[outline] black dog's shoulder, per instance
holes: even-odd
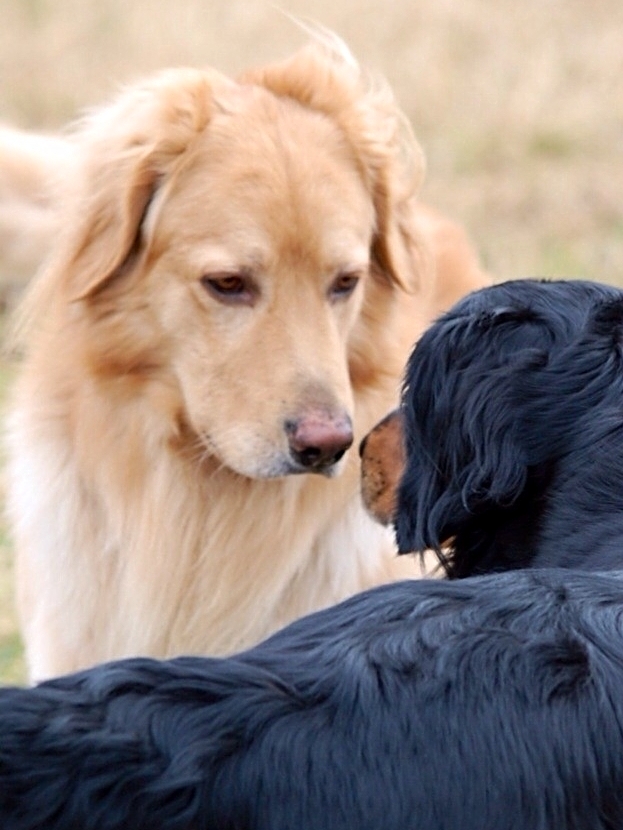
[[[623,747],[619,728],[623,720],[620,608],[623,601],[623,580],[618,576],[538,571],[455,582],[421,581],[385,586],[297,622],[249,652],[224,660],[185,658],[163,663],[132,659],[43,684],[33,690],[5,690],[0,695],[0,823],[4,830],[89,828],[151,830],[227,828],[334,830],[400,830],[413,826],[427,830],[499,830],[518,827],[594,830],[611,826],[600,819],[607,800],[610,815],[623,822]],[[564,823],[572,802],[576,811],[573,825]]]

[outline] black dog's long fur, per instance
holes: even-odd
[[[462,300],[423,335],[408,363],[402,406],[405,419],[407,465],[399,492],[396,533],[401,552],[434,548],[451,578],[525,567],[623,568],[623,292],[613,287],[578,281],[543,282],[527,280],[512,282],[475,292]]]
[[[250,651],[228,659],[126,660],[26,689],[0,690],[0,830],[439,830],[621,830],[623,826],[623,573],[592,573],[558,568],[517,571],[456,581],[413,581],[384,586],[298,621]],[[618,378],[618,291],[585,285],[530,286],[520,283],[476,294],[438,325],[413,358],[410,373],[432,345],[447,376],[409,374],[404,403],[412,429],[420,424],[414,384],[421,381],[422,406],[440,428],[443,418],[431,404],[447,399],[448,428],[479,462],[440,508],[449,481],[464,468],[448,456],[435,474],[426,472],[434,496],[424,507],[412,456],[401,496],[399,527],[403,540],[435,540],[437,533],[458,532],[466,513],[473,534],[480,514],[488,523],[492,502],[512,515],[531,481],[556,483],[570,503],[566,515],[584,539],[614,538],[615,493],[605,505],[598,467],[611,482],[613,461],[592,454],[617,435],[623,414],[615,406]],[[444,392],[447,377],[467,392],[487,375],[481,360],[490,361],[503,420],[490,435],[477,437],[479,418],[487,422],[495,406],[476,394],[462,414],[453,409],[454,396]],[[565,389],[567,406],[553,406],[537,431],[529,431],[540,409],[539,372],[548,378],[544,391]],[[480,370],[471,373],[470,331],[499,341],[498,358],[482,343]],[[549,557],[566,563],[568,550],[580,553],[570,526],[559,525],[564,547],[548,542]],[[561,474],[572,448],[579,452],[580,469]],[[605,408],[596,407],[599,429],[586,414],[587,403],[603,401]],[[567,435],[577,416],[584,431],[570,444]],[[543,470],[537,462],[553,447],[556,463]],[[505,400],[523,402],[522,412],[508,415]],[[541,537],[530,527],[516,525],[525,540]],[[409,451],[432,444],[417,432]],[[571,482],[584,482],[583,497],[574,498]],[[607,563],[616,559],[614,542],[605,546]],[[521,550],[515,544],[510,561],[521,565]],[[586,529],[592,521],[604,522],[603,531]],[[528,379],[518,384],[514,367]]]
[[[6,830],[323,830],[612,830],[623,826],[623,578],[558,570],[538,570],[459,581],[412,581],[381,587],[297,622],[250,652],[231,659],[128,660],[46,683],[32,690],[12,689],[0,693],[0,828]]]

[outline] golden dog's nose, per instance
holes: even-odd
[[[346,414],[336,415],[319,411],[312,411],[296,419],[288,420],[285,425],[291,455],[296,462],[308,472],[321,472],[338,462],[353,442],[352,420]]]

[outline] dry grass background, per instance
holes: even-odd
[[[620,0],[403,0],[318,0],[314,3],[288,0],[275,4],[246,0],[32,0],[3,0],[0,33],[0,120],[26,127],[53,131],[88,106],[108,99],[120,85],[165,65],[213,65],[228,73],[286,55],[305,41],[305,37],[280,10],[319,22],[343,36],[363,65],[389,79],[429,158],[424,197],[463,221],[477,242],[487,266],[499,279],[529,275],[580,276],[623,284],[623,5]],[[23,671],[12,606],[10,546],[0,534],[0,680],[22,679]],[[8,370],[5,365],[0,379],[4,387]]]

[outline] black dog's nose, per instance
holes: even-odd
[[[359,444],[359,457],[362,458],[364,454],[366,445],[368,440],[368,434],[366,434]]]
[[[340,460],[353,441],[352,421],[346,414],[337,416],[317,411],[313,411],[293,420],[287,421],[285,425],[291,455],[296,462],[310,472],[322,472]]]

